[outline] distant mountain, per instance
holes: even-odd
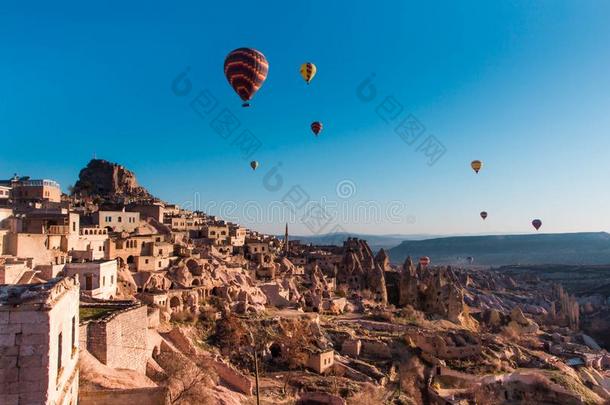
[[[348,237],[354,237],[366,240],[371,248],[371,249],[375,251],[382,248],[387,249],[398,245],[405,240],[421,240],[438,237],[435,235],[420,234],[408,235],[395,234],[381,235],[376,235],[352,233],[330,233],[326,234],[306,236],[289,235],[289,239],[294,240],[299,240],[305,244],[309,243],[317,245],[334,245],[341,246]],[[283,235],[278,235],[279,237],[283,237]]]
[[[406,240],[388,251],[392,263],[402,263],[409,254],[413,257],[429,256],[434,264],[447,264],[464,263],[466,258],[470,256],[474,258],[474,264],[483,265],[536,264],[610,264],[610,234],[603,232],[597,233],[573,233],[522,235],[498,235],[447,237],[415,241],[411,240]]]

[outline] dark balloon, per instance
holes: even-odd
[[[254,95],[262,85],[267,76],[269,65],[264,55],[260,52],[254,49],[248,48],[239,48],[229,53],[224,62],[224,69],[225,75],[229,83],[234,90],[244,102],[242,106],[246,107],[250,105],[248,102]]]
[[[252,161],[251,160],[250,165],[253,170],[256,170],[259,164],[257,161]]]
[[[311,124],[311,128],[313,132],[316,136],[322,131],[323,127],[322,123],[317,121],[316,121]]]
[[[482,162],[479,160],[473,160],[471,163],[471,168],[476,172],[474,173],[478,173],[479,171],[482,167]]]
[[[486,219],[488,215],[486,211],[482,211],[480,214],[481,218],[484,220]]]
[[[538,231],[542,224],[542,221],[539,219],[534,219],[532,222],[533,227]]]
[[[424,256],[419,258],[419,262],[422,267],[426,267],[430,262],[430,258],[426,256]]]

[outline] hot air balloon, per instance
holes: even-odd
[[[481,218],[484,220],[486,219],[488,215],[486,211],[482,211],[480,214]]]
[[[542,224],[542,221],[539,219],[534,219],[532,222],[533,227],[538,231]]]
[[[256,170],[259,164],[257,161],[252,161],[251,160],[250,165],[253,170]]]
[[[424,256],[419,258],[419,262],[422,267],[426,267],[430,262],[430,258],[426,256]]]
[[[224,69],[225,75],[229,83],[234,90],[244,102],[241,106],[246,107],[250,106],[248,102],[262,85],[266,78],[268,71],[268,63],[264,55],[257,50],[250,48],[238,48],[229,53],[226,58],[224,64]]]
[[[311,128],[313,132],[316,136],[322,131],[323,126],[321,122],[316,121],[311,124]]]
[[[473,160],[471,163],[471,168],[477,173],[478,173],[482,166],[482,162],[479,160]]]
[[[309,84],[310,82],[316,74],[317,70],[316,66],[312,63],[308,62],[301,64],[300,71],[300,73],[304,80]]]

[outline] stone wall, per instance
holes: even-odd
[[[0,305],[0,405],[43,404],[50,403],[59,405],[75,403],[78,393],[78,370],[79,346],[78,332],[79,314],[79,289],[77,280],[69,278],[44,284],[16,286],[11,290],[7,290],[9,299]]]
[[[81,391],[79,397],[79,405],[114,405],[135,404],[158,405],[164,405],[169,404],[169,397],[167,388],[163,387],[153,387],[149,388],[141,388],[133,389],[113,390]]]
[[[383,341],[371,340],[363,339],[361,343],[361,354],[367,357],[377,358],[384,359],[388,359],[392,358],[392,354],[390,349],[388,345]]]
[[[119,310],[99,320],[88,322],[87,327],[87,350],[101,362],[112,368],[121,368],[134,370],[144,374],[146,370],[146,363],[148,358],[147,343],[147,335],[148,319],[146,306],[133,306],[126,309]]]

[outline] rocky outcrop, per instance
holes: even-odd
[[[75,184],[73,190],[74,195],[86,197],[99,197],[106,200],[113,201],[123,200],[124,201],[149,200],[154,198],[147,190],[138,184],[135,174],[118,164],[99,159],[93,159],[80,171],[78,180]]]
[[[387,254],[383,248],[381,248],[375,257],[375,263],[379,265],[382,269],[384,271],[389,271],[391,267],[390,266],[390,262],[389,258]]]
[[[538,332],[539,326],[533,321],[525,316],[522,311],[520,307],[517,306],[511,311],[510,316],[511,321],[509,323],[507,327],[512,330],[518,334],[533,334]]]
[[[436,315],[461,325],[476,328],[476,321],[469,316],[468,307],[465,302],[464,288],[459,281],[468,281],[462,274],[458,274],[450,267],[441,267],[431,270],[418,264],[416,269],[408,256],[401,271],[399,290],[399,305],[404,306],[410,306],[427,314]]]
[[[389,260],[383,249],[374,257],[372,251],[366,241],[355,238],[349,238],[344,242],[343,251],[344,256],[337,272],[337,283],[345,285],[353,292],[360,293],[365,290],[370,291],[376,301],[383,304],[387,304],[387,290],[385,280],[384,272],[390,269]]]

